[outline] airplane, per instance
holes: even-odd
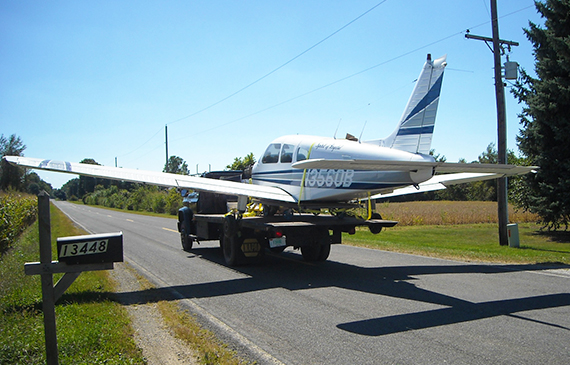
[[[345,139],[300,135],[292,135],[280,137],[271,142],[260,159],[251,170],[250,183],[209,179],[200,177],[104,166],[13,156],[4,156],[9,163],[30,168],[169,187],[238,196],[238,212],[244,212],[249,198],[256,200],[268,207],[282,207],[299,210],[349,206],[353,202],[363,199],[368,201],[402,195],[444,189],[449,185],[529,173],[538,167],[500,164],[472,164],[439,162],[429,155],[447,55],[432,61],[429,53],[397,128],[386,138],[367,141],[361,141],[349,135]]]

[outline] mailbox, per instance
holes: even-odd
[[[121,231],[116,233],[111,233],[69,237],[57,238],[58,261],[68,264],[83,264],[96,263],[119,262],[123,262],[123,235]]]

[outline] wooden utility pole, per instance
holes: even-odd
[[[166,156],[166,161],[165,168],[168,168],[168,162],[169,158],[168,153],[168,138],[167,129],[167,125],[165,125],[165,138]]]
[[[497,112],[498,144],[498,164],[507,164],[506,131],[506,112],[504,88],[501,71],[501,47],[499,37],[497,6],[496,0],[491,0],[492,31],[494,62],[495,85]],[[508,237],[507,232],[508,216],[507,177],[502,177],[497,180],[498,217],[499,231],[499,241],[500,245],[504,246],[508,245]]]
[[[492,49],[494,57],[494,72],[496,99],[497,115],[498,147],[498,164],[507,164],[506,112],[504,88],[502,77],[501,57],[502,49],[502,45],[515,46],[520,45],[516,42],[501,40],[499,36],[497,5],[496,0],[490,0],[492,23],[492,38],[477,36],[466,34],[466,38],[481,40],[488,42],[492,42]],[[499,240],[500,245],[508,245],[508,236],[507,232],[508,216],[508,206],[507,177],[497,179],[498,218]]]

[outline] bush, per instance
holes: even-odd
[[[167,190],[155,186],[143,185],[139,185],[133,191],[121,190],[116,186],[112,186],[106,189],[102,186],[97,186],[94,192],[88,194],[83,197],[83,202],[88,205],[99,205],[107,207],[137,211],[144,211],[158,213],[168,213],[172,215],[177,215],[178,209],[182,207],[182,198],[175,187]]]

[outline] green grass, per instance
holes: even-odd
[[[499,245],[497,224],[478,224],[419,226],[398,226],[384,230],[378,235],[371,234],[368,230],[360,229],[353,235],[344,234],[343,242],[347,244],[391,251],[467,261],[481,261],[507,263],[554,264],[570,265],[570,235],[563,232],[550,234],[539,231],[539,226],[532,223],[519,224],[520,242],[520,248],[513,248]]]
[[[84,272],[80,276],[56,304],[56,316],[60,364],[146,364],[140,350],[136,347],[126,311],[121,305],[111,300],[115,287],[106,272]],[[11,250],[2,256],[0,264],[0,356],[0,364],[45,364],[45,351],[40,276],[25,276],[23,268],[25,262],[39,261],[38,234],[37,222],[26,230]],[[76,228],[57,208],[51,207],[52,246],[55,258],[55,238],[82,234],[86,233]],[[62,275],[54,275],[55,283]]]

